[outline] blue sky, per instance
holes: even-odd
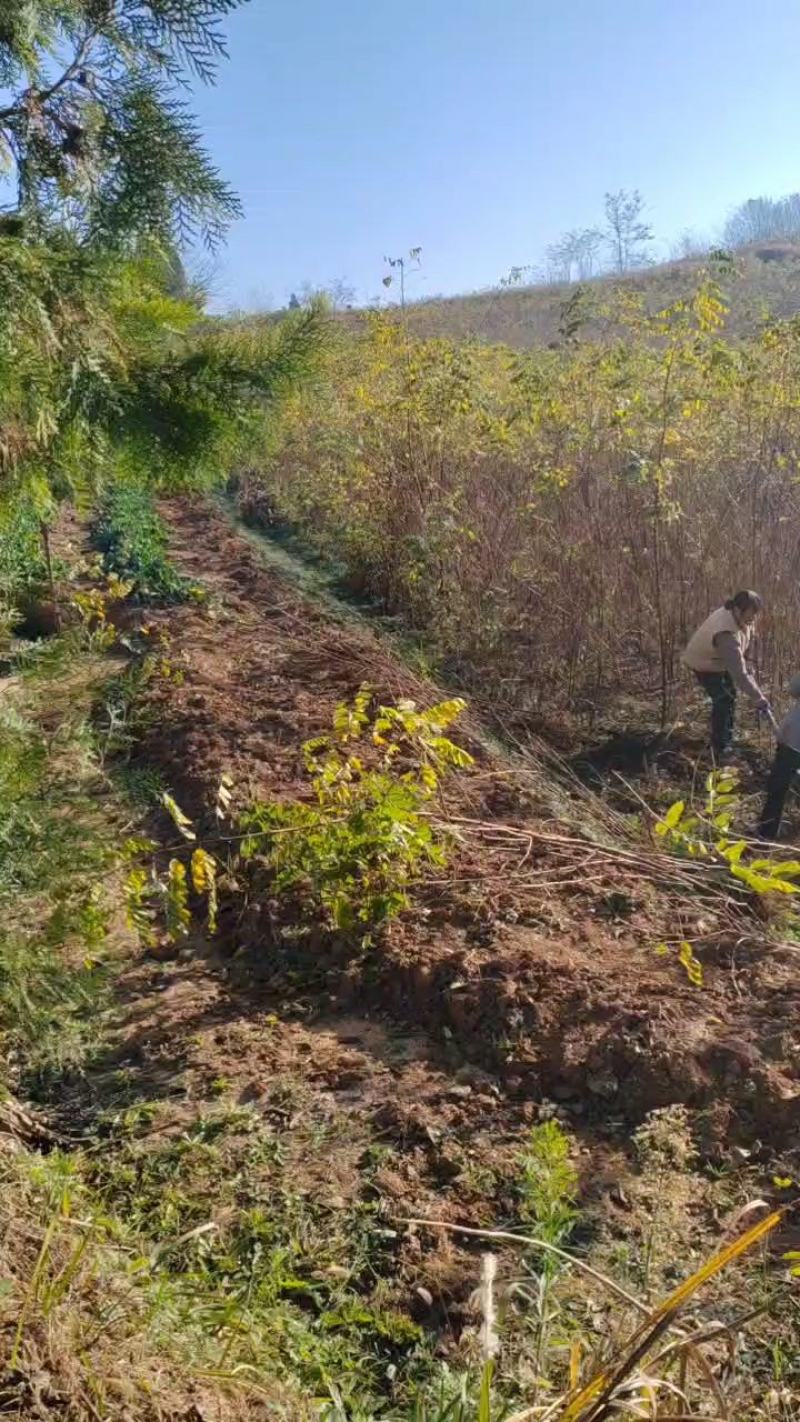
[[[422,246],[422,267],[409,288],[414,296],[468,290],[495,282],[513,266],[535,262],[559,232],[599,220],[605,190],[639,187],[663,250],[682,229],[714,230],[732,206],[750,196],[800,190],[799,108],[800,6],[789,0],[544,0],[338,0],[253,0],[227,22],[230,55],[215,89],[196,93],[197,114],[213,155],[244,201],[247,216],[233,230],[214,279],[217,307],[283,304],[292,289],[344,276],[365,300],[380,292],[384,257]]]

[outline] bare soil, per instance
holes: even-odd
[[[309,1061],[324,1059],[330,1089],[354,1091],[358,1108],[368,1110],[371,1089],[362,1079],[376,1072],[386,1135],[431,1146],[427,1128],[470,1140],[485,1125],[496,1137],[535,1117],[543,1098],[555,1099],[580,1127],[602,1132],[629,1128],[654,1107],[682,1101],[699,1112],[710,1150],[731,1141],[782,1144],[800,1125],[800,1083],[797,1070],[798,972],[792,947],[780,948],[752,910],[740,910],[738,930],[692,893],[670,897],[642,873],[636,855],[613,858],[546,814],[503,763],[486,752],[466,724],[464,737],[479,763],[446,808],[463,836],[445,876],[420,888],[417,910],[394,923],[368,955],[355,955],[333,937],[322,935],[304,952],[286,945],[285,926],[267,892],[224,917],[220,953],[225,963],[180,988],[210,998],[239,1035],[257,1030],[266,1010],[284,1009],[296,997]],[[152,725],[141,754],[160,768],[184,810],[207,823],[221,773],[232,775],[239,804],[254,795],[284,799],[308,794],[300,747],[305,739],[328,729],[334,707],[368,681],[380,700],[405,695],[429,704],[446,693],[410,672],[370,631],[343,625],[287,587],[216,509],[175,499],[164,506],[174,559],[182,572],[201,579],[211,596],[209,605],[187,605],[158,615],[168,629],[170,665],[181,673],[158,681],[152,693]],[[702,990],[689,984],[675,952],[658,957],[656,944],[684,936],[694,939],[706,973]],[[415,1035],[412,1058],[393,1061],[370,1045],[383,1037],[385,1020]],[[168,1009],[178,982],[159,1001],[158,1017],[170,1053],[182,1036]],[[250,1050],[232,1051],[227,1067],[249,1089],[254,1065]],[[350,1043],[340,1026],[355,1013],[364,1024]],[[271,1037],[269,1076],[282,1072]]]

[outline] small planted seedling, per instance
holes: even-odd
[[[275,892],[301,894],[306,905],[336,930],[360,932],[364,943],[377,928],[407,907],[413,875],[427,865],[443,865],[447,856],[447,839],[431,819],[430,806],[447,775],[472,765],[472,757],[443,734],[463,710],[464,703],[456,698],[420,712],[411,700],[378,709],[373,718],[369,713],[370,692],[364,687],[351,706],[342,703],[335,711],[332,734],[306,742],[303,754],[317,804],[298,802],[290,805],[255,803],[240,820],[247,835],[242,846],[242,858],[264,855],[273,870]]]

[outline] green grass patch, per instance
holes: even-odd
[[[95,758],[89,716],[93,691],[102,666],[71,645],[70,665],[54,655],[40,664],[0,701],[0,1048],[6,1063],[6,1084],[40,1096],[53,1076],[79,1067],[94,1048],[97,1015],[105,1002],[106,976],[103,963],[109,906],[105,886],[114,862],[114,816],[103,796],[105,785]]]
[[[15,594],[30,588],[44,585],[47,580],[47,572],[40,532],[40,524],[33,508],[24,503],[18,503],[3,509],[0,519],[0,597],[12,598]]]
[[[163,1383],[173,1373],[187,1381],[212,1378],[254,1398],[281,1392],[289,1416],[359,1419],[412,1417],[413,1398],[439,1374],[429,1339],[411,1318],[374,1296],[374,1236],[385,1234],[373,1210],[356,1199],[345,1212],[301,1189],[290,1141],[275,1135],[254,1110],[218,1107],[175,1126],[173,1106],[160,1109],[134,1108],[117,1119],[103,1143],[92,1150],[0,1162],[7,1194],[21,1200],[39,1246],[39,1272],[31,1290],[32,1260],[14,1262],[0,1313],[8,1309],[32,1336],[72,1337],[83,1389],[104,1378],[105,1406],[112,1410],[123,1390],[144,1396],[156,1371]]]
[[[157,510],[152,495],[147,489],[131,485],[123,485],[114,488],[107,496],[92,530],[92,543],[103,555],[107,569],[135,583],[135,594],[141,601],[167,603],[184,601],[202,594],[199,585],[181,575],[169,558],[167,530]]]

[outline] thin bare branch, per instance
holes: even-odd
[[[26,89],[17,102],[0,111],[0,123],[21,114],[33,101],[38,108],[44,106],[67,84],[75,79],[85,64],[92,45],[99,32],[94,28],[82,40],[71,62],[63,72],[47,89],[39,90],[32,88]]]
[[[499,1230],[485,1230],[463,1226],[446,1221],[421,1218],[408,1218],[398,1222],[410,1227],[439,1228],[477,1238],[521,1244],[529,1248],[537,1248],[563,1260],[579,1269],[646,1317],[651,1316],[651,1308],[612,1280],[581,1259],[546,1241],[518,1233]]]

